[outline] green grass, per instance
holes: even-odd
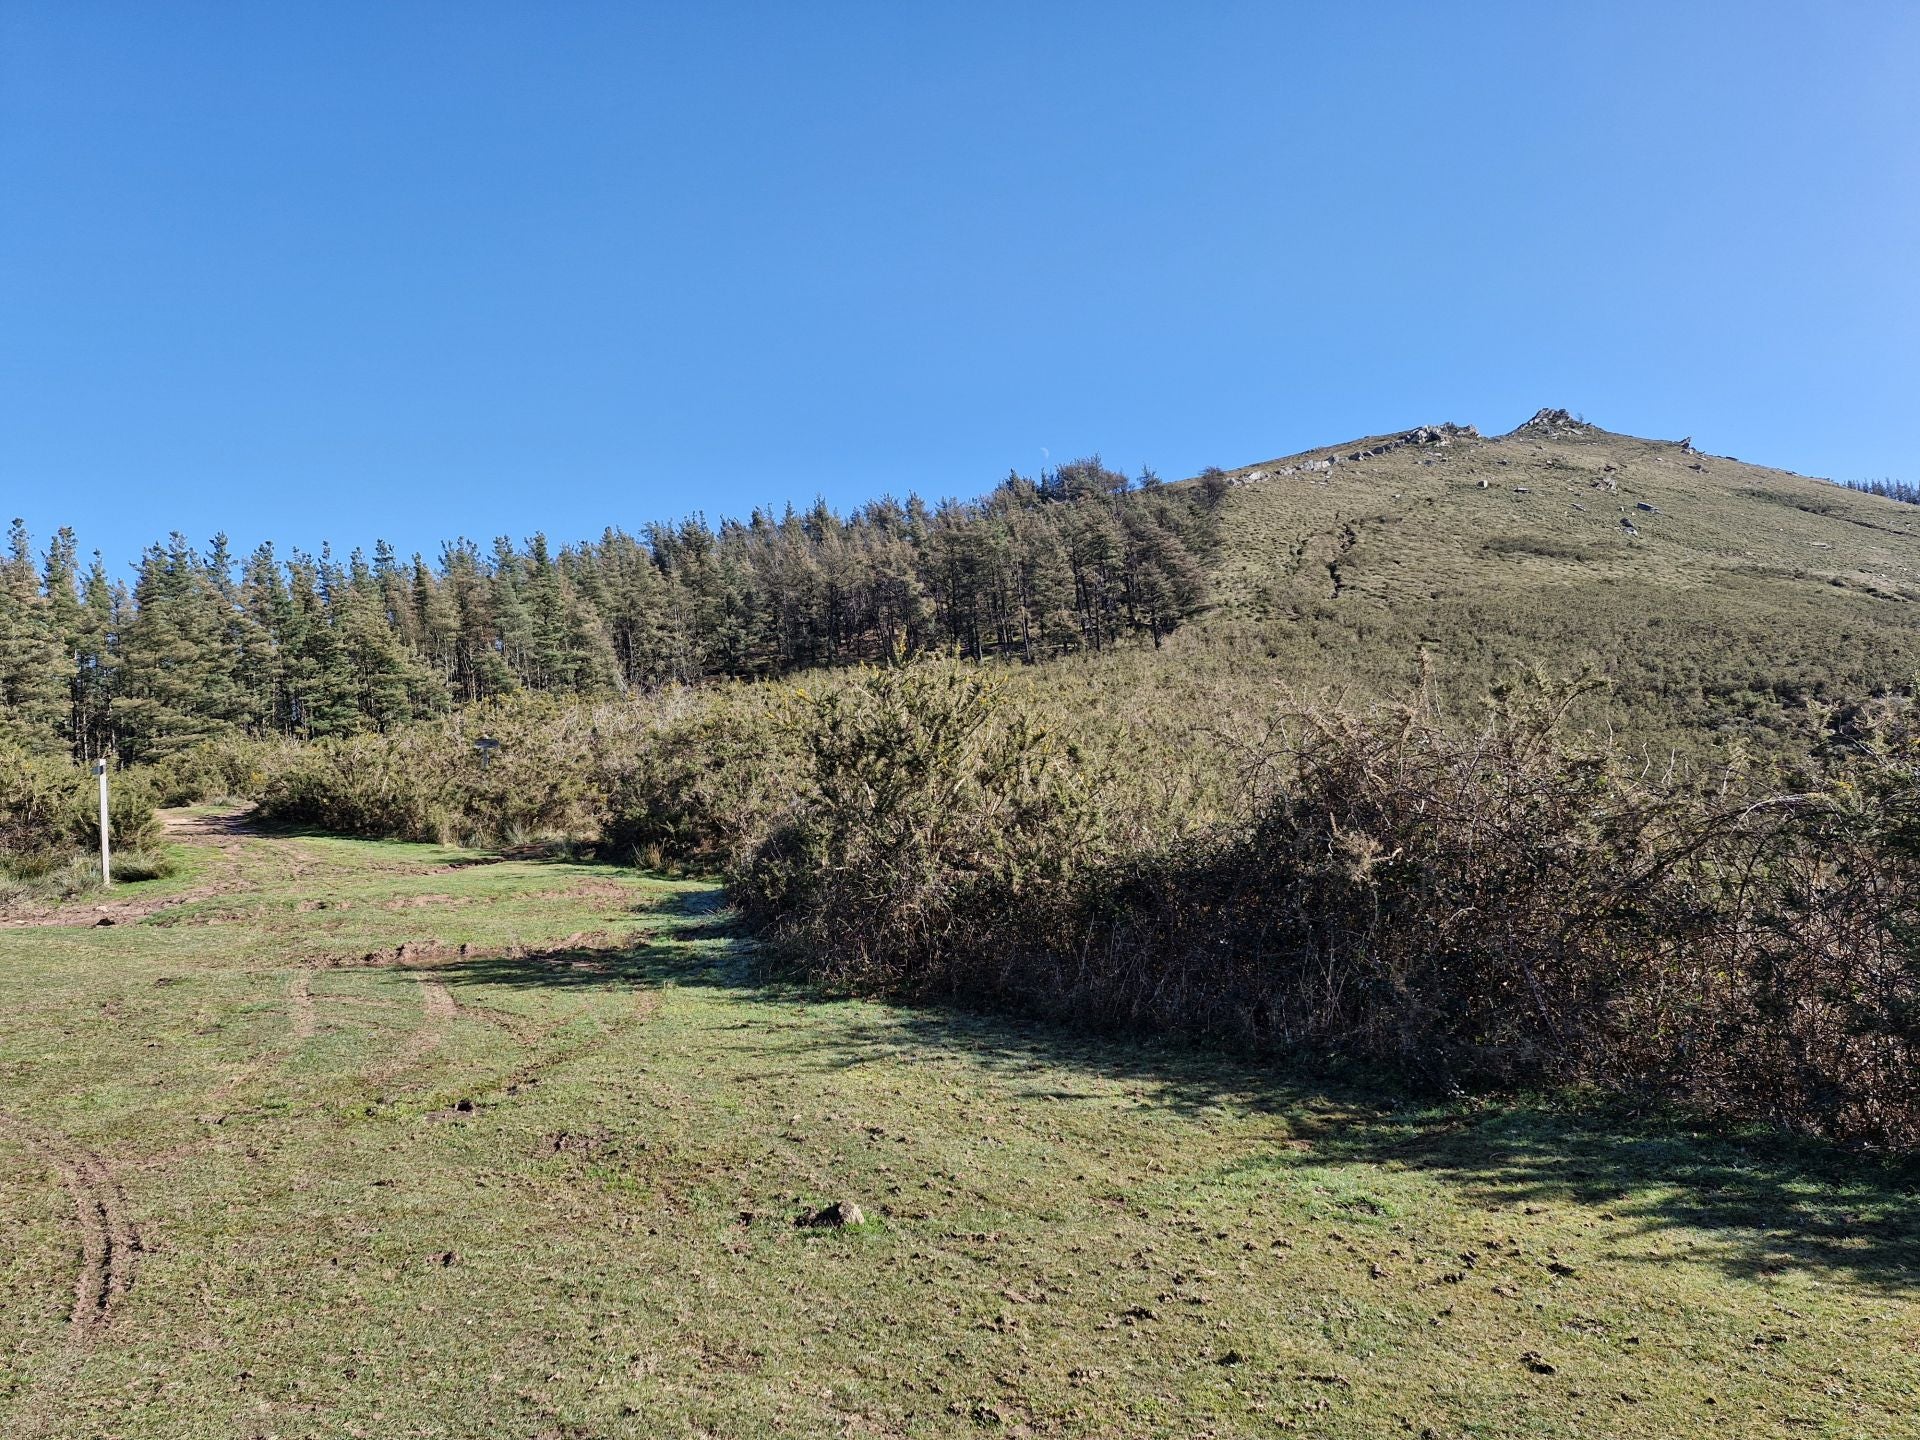
[[[0,1349],[0,1433],[12,1436],[1248,1435],[1885,1436],[1920,1433],[1920,1212],[1911,1177],[1760,1137],[1712,1137],[1568,1107],[1416,1104],[1348,1077],[1247,1066],[1169,1044],[1103,1041],[1009,1021],[836,1000],[765,976],[707,885],[554,861],[308,836],[243,834],[182,844],[184,865],[143,915],[0,931]],[[82,1231],[56,1165],[71,1143],[102,1159],[139,1243],[130,1285],[97,1325],[72,1326]],[[860,1204],[867,1223],[841,1231],[797,1228],[794,1219],[838,1198]]]

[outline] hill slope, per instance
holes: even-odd
[[[1250,630],[1279,669],[1379,690],[1411,680],[1424,649],[1458,692],[1485,686],[1505,663],[1537,660],[1562,671],[1592,665],[1615,682],[1618,718],[1670,738],[1704,726],[1711,734],[1768,736],[1792,725],[1807,699],[1864,696],[1910,680],[1920,666],[1920,510],[1796,474],[1696,452],[1687,444],[1616,435],[1553,410],[1504,435],[1484,438],[1468,427],[1432,427],[1310,451],[1229,472],[1211,625]]]

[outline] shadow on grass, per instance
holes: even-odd
[[[1706,1237],[1705,1251],[1730,1274],[1757,1279],[1798,1267],[1815,1268],[1845,1282],[1891,1291],[1920,1288],[1920,1162],[1870,1159],[1772,1131],[1702,1133],[1683,1119],[1637,1116],[1620,1104],[1477,1100],[1437,1102],[1399,1090],[1353,1065],[1302,1058],[1261,1059],[1206,1050],[1201,1041],[1092,1035],[1060,1025],[958,1009],[855,1004],[758,963],[751,942],[728,936],[717,896],[695,894],[660,909],[660,931],[646,947],[617,952],[565,947],[517,956],[476,958],[438,971],[443,980],[484,985],[584,987],[624,985],[716,987],[758,1003],[808,1004],[838,1011],[829,1024],[764,1039],[765,1055],[799,1073],[909,1063],[932,1054],[966,1059],[1024,1100],[1107,1099],[1115,1083],[1200,1123],[1246,1112],[1277,1116],[1309,1149],[1280,1151],[1286,1164],[1388,1166],[1432,1175],[1486,1208],[1579,1201],[1645,1232],[1694,1230]]]

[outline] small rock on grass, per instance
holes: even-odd
[[[795,1223],[802,1228],[840,1228],[865,1224],[865,1215],[858,1205],[850,1201],[836,1201],[819,1210],[799,1217]]]

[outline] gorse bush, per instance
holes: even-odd
[[[1082,1023],[1182,1031],[1242,1046],[1335,1049],[1438,1086],[1594,1085],[1880,1145],[1920,1144],[1920,993],[1915,744],[1910,732],[1883,726],[1827,758],[1795,793],[1760,792],[1755,779],[1730,772],[1714,787],[1644,779],[1613,754],[1565,733],[1576,688],[1509,690],[1478,728],[1446,727],[1422,704],[1362,715],[1301,706],[1245,753],[1244,813],[1152,849],[1110,823],[1119,776],[1037,727],[1015,693],[974,672],[929,670],[872,673],[793,712],[805,759],[789,809],[735,879],[746,911],[821,973],[860,989],[1024,1007]]]
[[[584,837],[597,830],[604,808],[601,798],[613,757],[645,723],[638,708],[613,704],[583,707],[528,699],[469,708],[434,722],[399,728],[389,733],[349,736],[289,750],[261,781],[258,796],[263,816],[350,834],[457,843],[517,842],[543,836]],[[499,742],[484,761],[476,743],[484,738]]]
[[[794,728],[787,722],[778,692],[767,686],[733,686],[698,693],[684,692],[657,706],[654,722],[634,734],[593,781],[602,806],[600,841],[610,858],[654,868],[676,867],[714,873],[737,869],[768,830],[775,812],[791,791],[798,762]]]
[[[151,764],[137,767],[136,772],[161,806],[176,806],[257,796],[265,786],[267,777],[294,759],[300,753],[292,743],[284,740],[252,740],[228,736],[185,747]]]
[[[1000,935],[1001,926],[1068,893],[1075,870],[1097,853],[1096,775],[1075,747],[1041,724],[1016,680],[971,666],[926,664],[872,671],[818,694],[799,693],[787,719],[799,742],[792,797],[764,841],[736,871],[734,891],[746,911],[805,948],[822,972],[871,987],[914,992],[968,987],[962,972]]]
[[[1920,1142],[1920,1097],[1909,1078],[1920,1055],[1920,983],[1912,924],[1920,876],[1898,838],[1918,792],[1884,747],[1849,753],[1802,793],[1756,795],[1751,782],[1730,774],[1719,789],[1647,783],[1606,752],[1567,740],[1559,725],[1566,697],[1511,699],[1477,732],[1453,733],[1416,709],[1369,717],[1309,712],[1301,716],[1280,782],[1245,824],[1193,849],[1125,868],[1080,950],[1105,962],[1077,968],[1068,1006],[1128,1021],[1183,1024],[1258,1042],[1340,1049],[1442,1086],[1580,1084],[1678,1098],[1712,1111],[1884,1144]]]
[[[86,770],[61,758],[34,754],[0,740],[0,865],[16,874],[40,876],[60,867],[77,851],[92,851],[98,844],[98,800],[95,780]],[[156,844],[160,832],[152,789],[138,773],[122,772],[115,776],[109,790],[109,833],[114,848],[133,850]]]
[[[0,741],[0,858],[19,858],[51,851],[67,842],[70,810],[78,782],[77,768],[61,759],[32,754],[17,745]]]

